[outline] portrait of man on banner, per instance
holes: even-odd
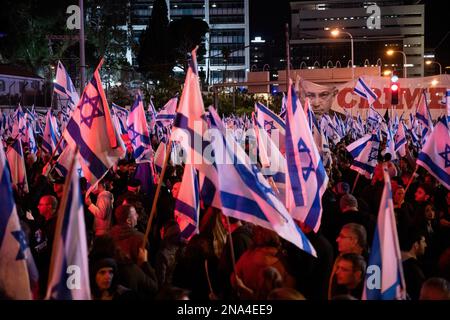
[[[313,111],[318,118],[325,114],[329,114],[332,108],[333,102],[335,99],[338,92],[337,87],[333,84],[329,84],[323,85],[304,80],[300,80],[299,85],[300,100],[303,106],[306,98],[308,97]]]

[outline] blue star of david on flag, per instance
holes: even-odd
[[[101,96],[97,95],[93,97],[88,97],[87,92],[83,97],[83,102],[79,105],[80,111],[81,122],[80,124],[84,123],[90,128],[91,128],[93,121],[96,117],[100,117],[105,115],[104,114],[100,108],[99,109],[100,97]],[[86,117],[83,111],[90,112]],[[86,107],[90,106],[90,110],[86,108]]]
[[[131,133],[132,136],[130,138],[131,143],[136,146],[136,140],[140,135],[141,137],[141,134],[134,130],[134,124],[131,124],[128,128],[128,132]]]
[[[28,247],[25,234],[22,230],[19,230],[11,232],[15,239],[18,241],[19,245],[19,250],[16,257],[16,260],[21,260],[26,258],[25,253],[25,252]]]
[[[264,120],[264,127],[268,133],[269,134],[271,134],[271,130],[277,128],[274,126],[274,122],[273,120],[271,121]]]
[[[443,152],[438,153],[440,157],[441,156],[444,159],[445,163],[445,168],[449,167],[450,165],[450,147],[447,143]]]
[[[302,173],[305,180],[308,180],[309,176],[311,172],[314,172],[313,162],[311,157],[310,150],[305,143],[304,140],[300,138],[300,139],[298,143],[298,150],[302,159],[301,163],[305,163],[309,162],[308,166],[302,166]]]
[[[378,158],[378,148],[374,147],[373,146],[370,152],[368,160],[369,162],[375,160],[379,159]]]

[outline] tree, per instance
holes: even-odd
[[[170,47],[177,65],[181,68],[185,70],[187,65],[186,55],[190,52],[197,46],[199,46],[197,53],[197,58],[198,62],[201,62],[206,51],[203,43],[206,33],[209,32],[209,26],[205,21],[187,16],[175,21],[172,21],[169,26]]]
[[[154,80],[162,80],[170,74],[174,65],[174,59],[169,53],[168,30],[169,21],[168,20],[168,10],[165,0],[155,0],[151,16],[147,28],[140,38],[140,46],[137,59],[138,59],[139,69],[146,78]]]

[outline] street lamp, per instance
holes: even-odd
[[[337,29],[335,29],[331,31],[331,35],[335,37],[336,37],[341,33],[347,34],[350,38],[351,42],[351,52],[352,70],[352,79],[354,79],[354,51],[353,36],[348,32]]]
[[[395,53],[401,53],[403,56],[403,77],[406,78],[407,78],[407,74],[406,70],[407,60],[406,55],[403,51],[393,50],[389,50],[385,53],[390,56],[391,56]]]
[[[439,73],[441,76],[442,72],[442,66],[439,62],[435,61],[428,60],[424,63],[426,63],[426,65],[437,64],[439,67]]]

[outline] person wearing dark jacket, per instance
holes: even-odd
[[[233,243],[234,257],[237,262],[242,255],[242,254],[252,246],[253,242],[253,230],[250,224],[241,221],[231,217],[229,217],[231,236]],[[228,237],[219,260],[219,279],[222,283],[220,284],[223,297],[226,298],[231,296],[231,284],[229,280],[230,276],[233,271],[233,264],[231,256],[230,242]],[[228,231],[228,223],[222,219],[222,222]]]
[[[418,300],[420,295],[420,290],[424,281],[426,280],[422,267],[418,260],[418,258],[424,255],[427,246],[424,234],[417,228],[413,227],[408,229],[405,233],[400,235],[400,246],[403,264],[403,269],[407,293],[410,299],[414,300]]]
[[[45,195],[40,198],[38,207],[39,214],[34,221],[29,220],[31,227],[30,247],[40,276],[39,281],[40,296],[44,297],[46,293],[47,284],[51,258],[54,236],[56,227],[57,217],[56,211],[58,204],[58,200],[53,195]]]
[[[94,300],[136,300],[137,298],[136,294],[131,290],[119,284],[117,280],[118,272],[117,262],[111,258],[103,258],[95,261],[90,261],[90,282],[92,298]]]
[[[115,212],[115,216],[117,224],[111,229],[110,234],[116,244],[123,254],[135,262],[137,259],[138,253],[137,251],[133,252],[131,249],[132,243],[137,242],[143,242],[144,234],[136,230],[135,227],[137,223],[138,215],[133,205],[124,204],[116,208]]]
[[[177,264],[183,255],[184,248],[184,244],[181,239],[181,232],[178,223],[174,220],[169,220],[163,227],[161,231],[161,236],[162,240],[160,249],[157,254],[155,267],[158,280],[159,287],[162,288],[171,284],[173,273]]]
[[[138,216],[134,207],[130,205],[122,205],[116,208],[115,215],[118,224],[111,229],[110,236],[117,247],[116,258],[119,268],[119,279],[123,285],[137,292],[141,298],[145,299],[154,298],[157,292],[158,288],[156,275],[154,270],[148,262],[148,251],[142,247],[144,240],[144,235],[140,232],[134,229],[137,223]]]

